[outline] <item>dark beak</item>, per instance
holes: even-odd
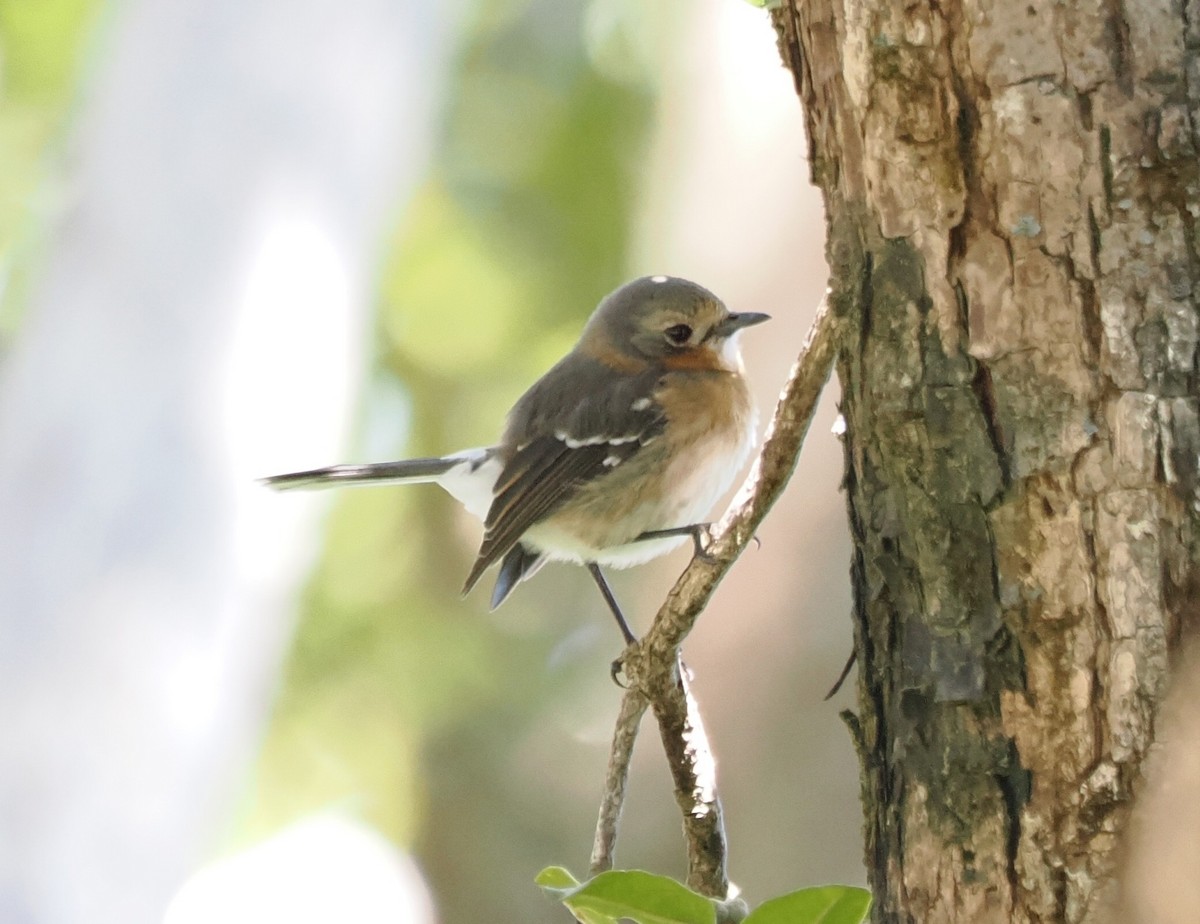
[[[720,337],[726,337],[730,336],[743,328],[761,323],[770,319],[770,315],[762,313],[747,312],[743,313],[731,313],[712,330]]]

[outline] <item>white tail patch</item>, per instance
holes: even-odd
[[[456,453],[449,457],[463,460],[435,479],[438,484],[481,521],[485,520],[494,498],[494,487],[502,469],[501,461],[486,449],[471,449]]]

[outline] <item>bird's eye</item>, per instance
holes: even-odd
[[[675,345],[684,345],[689,341],[693,333],[692,328],[686,324],[676,324],[666,329],[664,333],[669,342]]]

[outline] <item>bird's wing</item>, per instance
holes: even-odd
[[[581,486],[614,470],[636,454],[661,431],[666,421],[661,407],[652,399],[657,376],[619,376],[600,373],[591,382],[574,404],[563,404],[562,392],[549,373],[538,385],[546,389],[542,395],[532,391],[515,407],[506,439],[513,448],[494,487],[494,498],[485,523],[485,534],[476,560],[463,588],[467,593],[487,567],[507,553],[529,528],[547,517],[577,493]]]

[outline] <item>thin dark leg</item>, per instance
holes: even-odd
[[[644,532],[634,538],[635,542],[689,535],[694,543],[695,556],[702,557],[706,555],[704,541],[709,535],[710,523],[699,523],[678,527]]]
[[[630,629],[626,620],[599,566],[594,563],[588,563],[587,567],[616,620],[627,645],[634,644],[637,640]]]
[[[633,541],[637,542],[686,535],[692,538],[694,546],[694,555],[701,558],[711,560],[704,542],[711,537],[711,523],[699,523],[678,527],[644,532],[635,537]],[[761,541],[757,535],[752,535],[752,539],[757,547],[761,547]]]

